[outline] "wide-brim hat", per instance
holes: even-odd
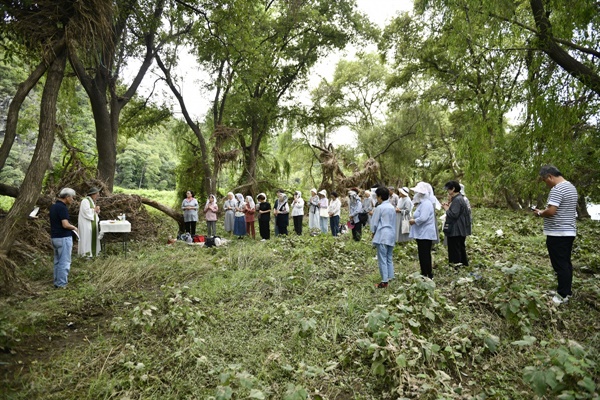
[[[318,192],[318,194],[320,194],[326,197],[327,195],[326,189],[325,191],[324,189]]]
[[[427,184],[424,182],[419,182],[415,187],[411,188],[412,191],[416,193],[427,194],[429,190]]]
[[[86,195],[92,195],[100,192],[100,189],[96,187],[91,187],[88,191]]]
[[[402,188],[398,188],[399,193],[400,193],[405,196],[408,196],[409,195],[408,190],[408,188],[400,187]]]

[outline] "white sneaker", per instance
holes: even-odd
[[[557,294],[552,298],[552,300],[556,305],[567,303],[569,300],[570,296],[563,297]]]
[[[262,240],[261,238],[261,242],[263,242],[267,240],[263,238]]]

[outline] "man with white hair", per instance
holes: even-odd
[[[54,284],[55,288],[65,289],[67,285],[71,262],[71,256],[73,245],[73,234],[77,232],[77,228],[69,222],[68,206],[73,202],[76,194],[74,190],[69,188],[64,188],[59,192],[57,201],[50,207],[49,218],[50,216],[51,236],[52,243],[54,250]]]

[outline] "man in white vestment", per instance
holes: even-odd
[[[81,200],[78,221],[79,242],[78,249],[78,255],[82,256],[91,257],[97,256],[100,251],[100,244],[98,224],[99,220],[98,215],[101,209],[95,203],[100,191],[97,187],[92,187],[88,192],[86,197]]]

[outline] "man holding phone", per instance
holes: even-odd
[[[558,281],[557,293],[552,299],[555,304],[567,303],[572,293],[572,278],[573,270],[571,260],[572,247],[576,234],[576,209],[578,197],[576,188],[562,176],[561,172],[554,166],[547,165],[542,167],[539,174],[542,181],[551,189],[549,195],[546,208],[541,211],[532,206],[532,211],[538,216],[544,218],[544,233],[547,237],[546,243],[550,259]]]

